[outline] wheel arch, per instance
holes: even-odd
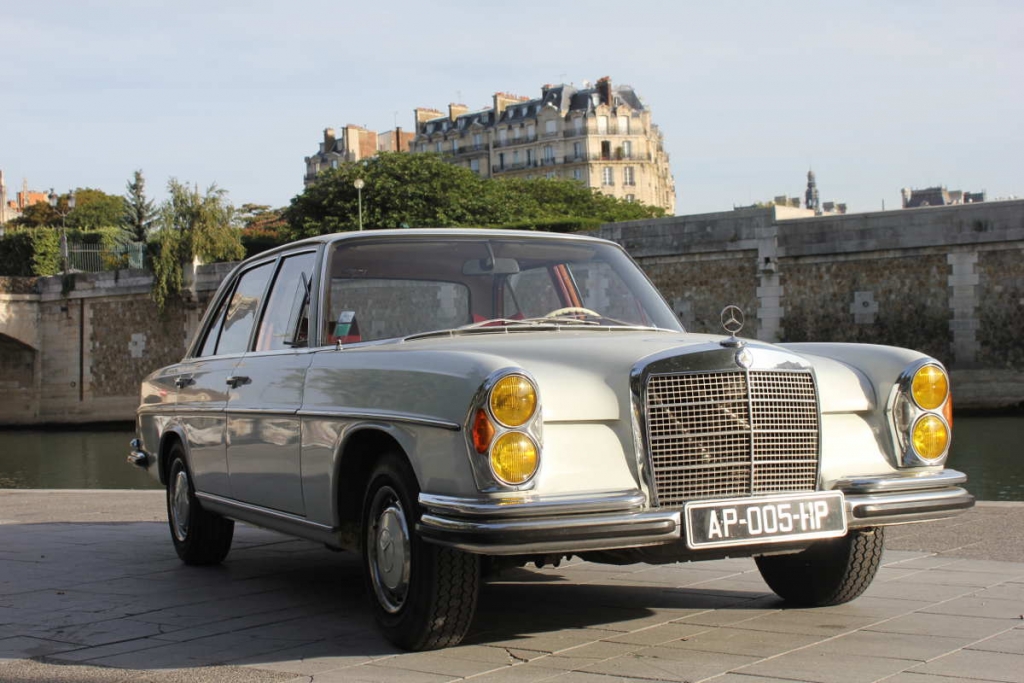
[[[158,470],[160,483],[166,486],[168,482],[169,454],[174,444],[177,443],[181,445],[184,452],[186,461],[191,468],[188,447],[188,441],[182,429],[178,424],[167,428],[161,435],[158,453]]]
[[[379,426],[365,425],[352,430],[345,438],[340,446],[335,468],[334,487],[335,518],[340,523],[359,521],[363,500],[363,495],[374,467],[381,454],[391,452],[404,459],[409,465],[415,476],[419,476],[406,450],[395,436],[386,429]]]

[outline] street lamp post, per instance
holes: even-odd
[[[59,207],[59,197],[52,188],[48,196],[50,206],[62,217],[62,226],[60,243],[61,249],[63,275],[67,275],[69,263],[69,249],[66,230],[66,217],[75,207],[75,195],[73,191],[69,191],[66,208],[62,211]]]
[[[358,217],[359,231],[363,231],[363,222],[362,209],[361,192],[365,185],[363,178],[357,178],[352,185],[357,189],[358,197]]]

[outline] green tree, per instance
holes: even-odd
[[[119,225],[124,211],[124,199],[119,195],[109,195],[101,190],[89,188],[80,188],[75,191],[75,206],[67,215],[66,224],[69,229],[86,230],[93,230],[106,227],[115,227]]]
[[[359,226],[359,193],[354,186],[355,179],[362,179],[365,183],[362,194],[363,229],[399,228],[404,226],[431,227],[473,224],[486,209],[482,179],[469,169],[448,164],[439,155],[387,152],[363,161],[343,164],[320,175],[315,183],[293,199],[285,214],[293,237],[357,230]]]
[[[158,217],[158,213],[152,200],[148,199],[145,194],[145,180],[141,170],[136,170],[133,175],[133,179],[126,184],[127,194],[124,200],[124,209],[120,222],[126,238],[130,241],[145,242]]]
[[[357,230],[359,226],[359,194],[354,185],[356,179],[363,179],[362,208],[364,229],[407,227],[479,226],[571,230],[591,228],[601,223],[664,216],[664,209],[625,201],[601,194],[573,180],[525,179],[484,179],[465,167],[455,166],[432,154],[383,153],[368,160],[343,164],[320,175],[315,183],[294,198],[284,214],[289,226],[289,236],[295,238],[341,231]]]
[[[26,206],[21,215],[16,218],[9,221],[9,225],[13,227],[28,227],[59,226],[61,221],[60,215],[46,202],[40,202]]]
[[[287,225],[283,217],[284,208],[272,208],[268,205],[260,205],[247,203],[238,208],[236,213],[237,221],[242,226],[241,237],[247,257],[283,244],[289,241]]]
[[[245,253],[240,238],[240,230],[233,226],[234,207],[228,203],[226,191],[213,184],[201,195],[197,187],[191,188],[173,178],[168,181],[168,198],[160,208],[158,229],[153,240],[154,254],[152,261],[154,277],[152,296],[162,310],[168,299],[180,297],[184,282],[184,265],[196,262],[228,261],[241,259]]]

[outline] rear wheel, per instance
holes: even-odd
[[[459,644],[469,628],[475,611],[480,579],[480,562],[478,556],[426,543],[414,531],[419,518],[418,503],[419,487],[409,464],[397,454],[389,453],[382,457],[371,475],[362,510],[362,552],[365,578],[377,622],[386,637],[400,647],[411,650],[430,650]]]
[[[220,563],[228,554],[233,538],[234,522],[219,515],[203,510],[195,495],[193,483],[185,458],[184,450],[180,443],[174,443],[168,455],[170,462],[167,487],[167,511],[172,540],[179,558],[187,565],[211,565]]]
[[[764,580],[773,591],[788,602],[803,606],[824,606],[841,604],[859,597],[870,585],[880,565],[884,542],[884,527],[851,531],[844,537],[817,542],[802,552],[793,554],[755,557],[755,561]]]

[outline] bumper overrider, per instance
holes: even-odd
[[[686,539],[681,510],[648,509],[646,495],[638,490],[627,491],[555,496],[539,496],[528,493],[481,499],[468,499],[422,493],[418,499],[424,510],[418,525],[420,536],[431,542],[469,552],[493,555],[522,555],[582,552],[677,543]],[[966,483],[966,475],[953,469],[934,472],[851,478],[836,481],[833,490],[843,491],[847,528],[852,529],[941,519],[974,506],[974,497],[959,485]]]

